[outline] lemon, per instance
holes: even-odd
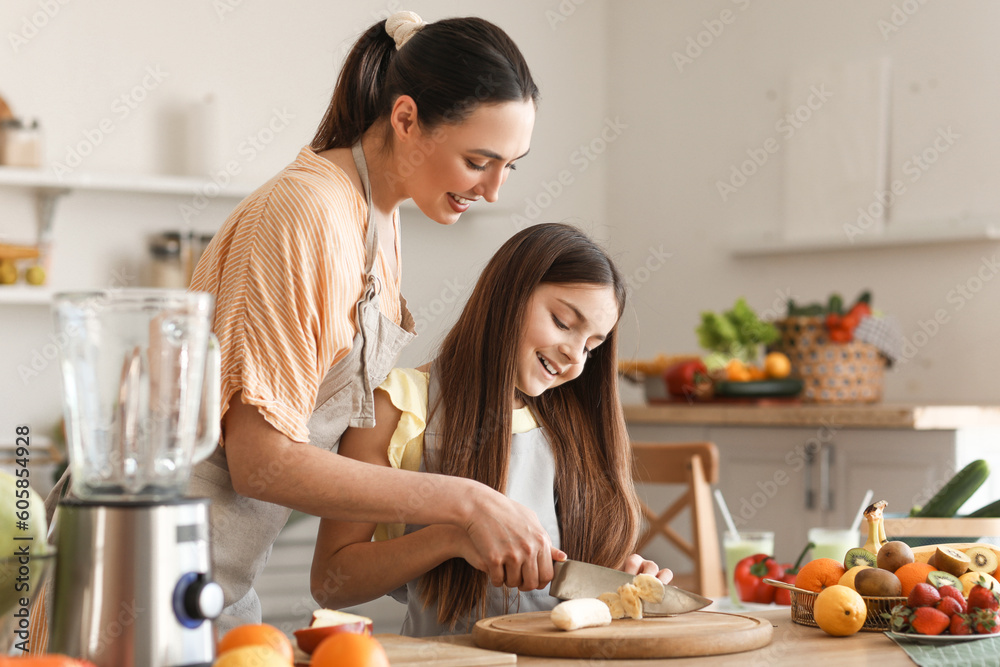
[[[863,564],[852,567],[846,571],[839,581],[838,584],[849,588],[856,591],[854,580],[858,573],[859,572],[864,569],[870,569],[871,566]]]
[[[814,604],[814,618],[818,626],[828,634],[835,636],[849,636],[858,632],[864,624],[867,613],[867,608],[860,594],[848,587],[840,584],[828,587],[819,593]]]

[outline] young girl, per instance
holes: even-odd
[[[617,389],[616,362],[616,326],[625,305],[625,284],[607,254],[575,228],[559,223],[528,227],[508,240],[488,263],[464,309],[430,368],[393,371],[376,393],[376,428],[347,430],[341,442],[340,454],[373,464],[466,477],[484,483],[534,511],[556,545],[571,558],[637,573],[650,572],[669,582],[671,573],[631,553],[637,538],[639,511],[631,476],[630,450]],[[417,636],[468,632],[478,618],[522,611],[550,610],[558,601],[542,590],[517,590],[490,580],[465,531],[451,525],[390,525],[322,520],[312,567],[312,594],[321,605],[338,608],[365,602],[387,593],[409,605],[402,633]],[[418,505],[427,501],[419,495],[400,498],[400,505]]]

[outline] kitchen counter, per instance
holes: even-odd
[[[773,639],[768,646],[753,651],[724,655],[687,658],[600,661],[606,665],[617,667],[647,667],[651,665],[668,665],[672,667],[684,667],[694,665],[732,666],[745,667],[784,665],[798,667],[813,660],[832,665],[895,667],[913,664],[905,652],[883,634],[863,632],[847,638],[830,637],[817,628],[798,625],[791,622],[789,609],[786,607],[753,613],[757,617],[770,621],[774,627]],[[518,656],[516,665],[540,667],[568,667],[574,665],[591,665],[594,661],[583,659],[564,659]],[[471,635],[458,636],[436,638],[432,641],[451,643],[474,648]],[[420,664],[407,660],[405,664]]]
[[[713,403],[691,404],[679,402],[675,404],[637,404],[624,406],[626,421],[631,424],[713,425],[724,426],[740,425],[785,426],[791,427],[836,425],[840,427],[927,430],[951,430],[960,428],[984,426],[1000,426],[1000,406],[889,404],[885,403],[836,405],[828,404],[791,404],[748,405],[725,403]]]
[[[890,512],[907,512],[912,506],[924,504],[958,470],[974,460],[985,459],[993,470],[1000,470],[1000,406],[883,403],[869,404],[782,404],[754,405],[726,403],[680,404],[640,404],[624,406],[630,439],[646,443],[713,442],[719,451],[719,475],[717,484],[740,528],[775,531],[775,555],[784,561],[793,560],[806,542],[808,530],[815,527],[841,528],[850,525],[868,489],[889,503]],[[643,554],[655,562],[685,567],[688,562],[682,554],[660,539],[647,547]],[[966,503],[965,512],[973,511],[1000,497],[1000,475],[994,473]],[[644,485],[640,492],[654,510],[669,507],[679,490],[665,485]],[[687,524],[672,526],[686,535]]]

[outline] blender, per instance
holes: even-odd
[[[210,665],[215,655],[214,620],[222,612],[223,592],[211,577],[208,499],[184,497],[193,465],[213,452],[219,440],[220,361],[218,343],[210,329],[214,304],[211,294],[184,291],[121,289],[113,292],[57,294],[53,306],[57,329],[65,342],[60,351],[71,488],[56,510],[57,557],[49,651],[86,659],[101,667],[172,667]]]

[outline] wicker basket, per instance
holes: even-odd
[[[863,597],[867,610],[867,615],[861,631],[870,632],[884,632],[890,630],[890,615],[892,608],[897,605],[906,603],[907,597]],[[814,605],[819,593],[790,590],[791,608],[791,617],[793,622],[802,625],[818,627],[814,617]]]
[[[804,382],[802,397],[806,402],[829,403],[871,403],[880,401],[882,396],[885,361],[876,347],[864,342],[834,343],[829,341],[824,319],[820,317],[790,317],[774,323],[781,333],[781,341],[774,346],[787,355],[791,362],[793,374],[798,375]]]

